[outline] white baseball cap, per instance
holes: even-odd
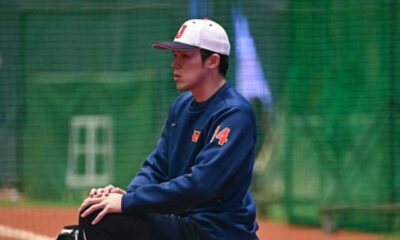
[[[161,42],[151,45],[155,48],[164,49],[170,49],[184,51],[189,51],[198,48],[206,49],[207,50],[225,55],[229,55],[230,51],[230,45],[228,37],[226,32],[222,26],[215,22],[208,19],[192,19],[185,22],[181,27],[172,42]]]

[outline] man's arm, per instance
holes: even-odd
[[[176,212],[196,205],[200,203],[214,198],[216,194],[243,165],[244,161],[248,158],[249,154],[253,154],[253,149],[255,141],[255,123],[253,118],[248,113],[243,110],[237,109],[231,109],[218,117],[214,124],[212,129],[207,138],[207,143],[197,156],[196,160],[197,164],[191,168],[191,172],[165,182],[137,185],[134,190],[129,192],[123,196],[122,203],[123,210],[134,209],[139,211],[156,212]]]
[[[156,184],[164,181],[165,175],[162,164],[164,164],[166,160],[167,147],[166,144],[166,125],[164,128],[156,149],[151,153],[142,167],[139,173],[132,181],[129,185],[127,192],[119,188],[109,185],[103,188],[94,188],[90,191],[89,195],[82,203],[79,209],[81,213],[81,217],[86,217],[97,210],[101,210],[100,212],[93,221],[92,224],[97,224],[106,215],[110,213],[118,213],[122,212],[122,207],[121,207],[123,195],[133,191],[139,186],[149,184]]]

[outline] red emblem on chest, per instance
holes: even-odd
[[[192,142],[197,142],[200,136],[201,132],[196,130],[195,129],[192,135]]]

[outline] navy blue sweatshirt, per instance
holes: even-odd
[[[138,174],[129,185],[127,191],[122,200],[122,211],[132,210],[151,213],[170,213],[191,218],[199,224],[210,235],[211,239],[248,240],[257,238],[255,233],[258,228],[255,218],[255,203],[249,190],[254,162],[254,147],[256,139],[255,124],[255,117],[250,104],[229,84],[225,84],[207,102],[197,103],[191,93],[187,92],[180,95],[172,106],[170,110],[157,146],[148,157]]]

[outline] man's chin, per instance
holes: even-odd
[[[176,85],[176,89],[180,91],[186,91],[190,90],[187,86],[177,83]]]

